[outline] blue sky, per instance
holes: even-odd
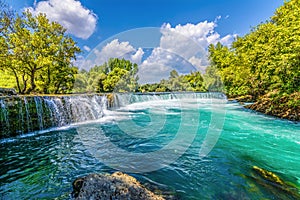
[[[100,56],[99,61],[103,62],[110,56],[112,52],[120,51],[130,59],[140,64],[149,65],[152,58],[152,63],[160,63],[163,65],[175,65],[169,62],[175,58],[171,55],[167,56],[167,52],[161,49],[178,54],[193,65],[198,69],[203,70],[207,64],[207,60],[204,59],[205,53],[198,53],[198,55],[183,55],[185,52],[178,52],[185,47],[174,47],[178,44],[184,43],[183,40],[178,40],[165,37],[160,39],[158,47],[153,47],[152,52],[147,54],[150,58],[146,60],[146,50],[139,49],[139,47],[131,45],[131,41],[123,41],[117,38],[117,41],[109,40],[110,44],[103,44],[99,46],[98,44],[115,35],[128,30],[145,27],[156,27],[165,31],[173,32],[177,32],[191,38],[205,50],[209,43],[221,42],[226,45],[230,43],[236,35],[242,36],[250,31],[251,27],[255,26],[269,19],[277,8],[283,4],[283,0],[171,0],[83,0],[79,1],[73,0],[45,0],[41,1],[27,0],[22,1],[18,0],[6,0],[15,10],[19,11],[25,8],[30,8],[34,13],[45,12],[50,19],[57,21],[66,27],[73,38],[83,50],[83,53],[79,56],[79,60],[84,60],[93,52],[94,56]],[[91,51],[95,48],[96,46],[96,52]],[[146,34],[147,30],[143,32]]]
[[[112,0],[81,0],[82,5],[86,8],[93,11],[98,17],[96,32],[88,39],[84,40],[74,37],[74,39],[82,46],[87,45],[93,49],[94,45],[113,35],[130,29],[144,27],[160,27],[164,23],[169,23],[172,25],[191,23],[196,23],[207,20],[213,22],[218,15],[224,17],[218,21],[218,26],[215,30],[222,35],[231,34],[235,33],[241,35],[249,32],[250,28],[268,19],[274,12],[276,8],[283,4],[283,0],[196,0]],[[30,0],[21,1],[19,0],[6,0],[14,9],[19,10],[25,7],[33,7],[34,1]]]

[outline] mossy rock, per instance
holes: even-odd
[[[287,182],[274,173],[265,169],[263,169],[257,166],[253,166],[252,169],[258,177],[254,178],[256,181],[258,183],[272,193],[280,196],[280,198],[293,199],[300,199],[300,196],[298,188],[294,185]],[[283,195],[279,194],[282,193]]]

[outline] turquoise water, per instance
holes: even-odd
[[[97,121],[73,125],[54,130],[25,135],[21,137],[2,140],[0,144],[0,199],[69,199],[72,190],[71,183],[76,177],[95,172],[99,173],[112,172],[119,170],[127,171],[143,183],[175,195],[180,199],[296,199],[296,197],[275,186],[270,182],[263,181],[252,169],[254,165],[273,172],[296,187],[300,187],[300,124],[261,115],[245,109],[235,103],[222,104],[218,100],[208,101],[191,99],[187,100],[155,100],[131,104],[112,111],[107,110],[104,117]],[[209,153],[205,156],[199,153],[207,143],[212,149],[206,148]]]

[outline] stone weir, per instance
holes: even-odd
[[[73,123],[99,119],[104,116],[104,111],[107,107],[107,99],[106,95],[92,94],[86,95],[76,95],[54,96],[4,96],[0,97],[0,138],[12,137],[26,133],[47,129],[53,127],[61,127]]]

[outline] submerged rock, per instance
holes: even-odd
[[[272,172],[266,170],[256,166],[253,166],[252,169],[260,178],[257,177],[255,178],[256,182],[268,189],[271,192],[275,194],[280,196],[280,199],[300,199],[300,197],[299,190],[294,186],[284,181],[277,175]],[[277,192],[278,190],[282,192],[286,195],[279,195],[281,194]]]
[[[116,172],[111,175],[95,174],[91,174],[87,176],[76,179],[73,183],[73,195],[76,200],[95,199],[100,200],[115,199],[141,200],[139,199],[148,200],[163,200],[164,198],[155,194],[147,189],[143,186],[133,177],[128,175],[121,172]]]

